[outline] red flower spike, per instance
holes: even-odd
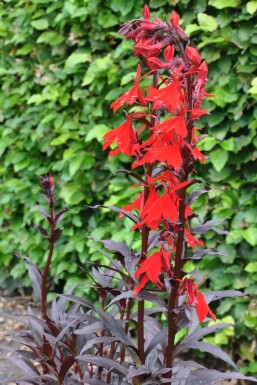
[[[186,48],[186,54],[190,62],[196,66],[197,67],[199,67],[201,63],[202,60],[198,52],[195,48],[188,46]]]
[[[149,20],[150,18],[150,11],[148,6],[146,5],[144,5],[143,12],[142,14],[144,19]]]

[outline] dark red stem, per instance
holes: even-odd
[[[146,362],[145,361],[144,342],[144,300],[138,301],[138,353],[142,363]],[[143,224],[141,234],[141,260],[145,259],[147,255],[148,242],[149,232],[149,228]],[[147,176],[151,176],[153,168],[153,165],[149,164],[147,170],[145,170],[145,176],[144,199],[144,205],[148,198],[150,191],[149,187],[147,184]],[[158,87],[159,74],[156,70],[153,75],[153,87],[156,88]],[[156,123],[156,117],[152,115],[151,122],[151,126],[154,126]]]
[[[174,311],[178,305],[178,297],[179,281],[176,279],[181,279],[183,273],[182,269],[183,265],[182,262],[185,251],[185,224],[186,220],[185,216],[186,202],[186,193],[184,189],[181,196],[180,194],[179,211],[178,238],[176,244],[176,250],[174,272],[174,281],[173,279],[171,294],[168,301],[168,345],[166,351],[166,368],[172,368],[174,360],[175,342],[175,337],[177,329],[177,323],[178,315]],[[191,144],[193,123],[191,117],[191,111],[193,107],[192,88],[193,88],[192,81],[193,81],[191,74],[186,76],[185,86],[187,101],[187,109],[189,110],[187,114],[187,122],[186,122],[188,133],[187,140],[189,144]],[[182,154],[184,162],[181,172],[180,182],[187,181],[191,169],[190,160],[190,150],[185,146],[182,151]],[[183,59],[186,65],[186,71],[189,67],[188,60],[183,45],[178,41],[178,45]],[[172,377],[172,370],[166,374],[167,379]],[[172,385],[172,380],[170,384]]]
[[[41,310],[42,318],[45,320],[47,316],[47,300],[48,288],[46,283],[49,272],[51,262],[53,254],[55,242],[54,239],[55,222],[54,203],[54,199],[52,191],[51,190],[49,198],[50,202],[49,201],[50,213],[50,244],[46,264],[43,271],[41,285]]]

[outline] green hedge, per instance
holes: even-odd
[[[90,247],[89,234],[99,238],[110,237],[133,244],[129,221],[120,221],[108,211],[92,211],[86,205],[108,203],[120,206],[126,204],[135,193],[128,178],[120,174],[110,175],[122,167],[126,167],[126,158],[108,159],[101,149],[102,137],[105,132],[122,121],[121,113],[113,115],[108,105],[128,87],[136,67],[130,42],[126,42],[117,33],[120,24],[128,19],[141,16],[143,0],[61,0],[3,0],[0,11],[0,75],[2,87],[0,94],[0,152],[2,159],[0,170],[1,237],[0,244],[1,286],[12,288],[28,286],[24,263],[13,255],[17,252],[27,255],[36,263],[40,263],[47,247],[32,226],[42,221],[32,204],[38,200],[38,177],[51,172],[55,178],[64,201],[71,211],[67,218],[63,237],[59,242],[53,263],[52,275],[63,272],[62,277],[68,286],[85,274],[78,266],[86,267],[86,262],[98,260],[100,255]],[[217,311],[220,318],[230,315],[237,324],[235,336],[219,334],[218,343],[230,342],[237,352],[234,358],[241,359],[242,371],[257,374],[256,348],[253,342],[257,326],[257,304],[252,295],[257,292],[257,252],[253,249],[257,244],[257,209],[256,202],[257,112],[256,108],[257,80],[254,74],[257,60],[257,37],[254,33],[257,1],[232,0],[168,0],[154,0],[149,3],[154,15],[165,16],[174,9],[183,16],[183,23],[200,50],[209,65],[210,91],[216,94],[206,105],[212,114],[200,122],[203,127],[207,126],[211,137],[203,139],[202,148],[207,151],[212,150],[205,167],[198,170],[199,175],[210,181],[212,188],[209,193],[200,197],[196,205],[203,219],[216,218],[230,218],[226,223],[232,236],[224,239],[211,233],[206,235],[206,244],[226,252],[227,257],[207,257],[198,265],[209,274],[209,283],[212,289],[242,289],[249,295],[240,300],[223,300]]]

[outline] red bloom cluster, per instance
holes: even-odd
[[[185,196],[186,188],[192,183],[188,178],[193,169],[196,160],[204,161],[204,156],[197,148],[198,138],[196,134],[197,128],[193,127],[194,122],[202,115],[209,112],[201,109],[201,101],[204,96],[208,96],[204,91],[207,79],[208,70],[206,62],[202,60],[197,50],[189,45],[188,37],[179,25],[179,16],[173,11],[167,23],[158,18],[151,21],[149,8],[145,6],[143,10],[143,18],[132,20],[122,26],[120,33],[127,38],[134,40],[134,55],[139,57],[143,66],[138,65],[133,87],[128,90],[110,105],[114,112],[125,105],[134,105],[134,112],[126,115],[126,121],[103,136],[105,140],[103,150],[115,143],[117,147],[108,154],[112,156],[122,153],[133,157],[132,169],[144,166],[145,182],[142,186],[142,191],[133,203],[122,208],[127,211],[137,210],[138,214],[138,222],[132,229],[149,232],[159,230],[161,234],[159,242],[159,249],[149,256],[142,255],[140,265],[136,273],[135,278],[141,277],[135,291],[135,295],[150,281],[160,288],[162,284],[159,275],[165,272],[176,279],[181,277],[174,275],[174,262],[176,254],[178,236],[182,225],[184,243],[193,248],[197,245],[203,246],[202,242],[194,237],[190,230],[190,218],[193,214],[191,208],[185,204],[181,206],[181,194]],[[186,303],[195,304],[200,321],[206,312],[206,308],[203,296],[193,284],[192,279],[182,284],[181,293],[185,291],[190,299]],[[140,82],[153,76],[153,85],[142,90]],[[184,49],[184,41],[188,42]],[[146,73],[141,76],[142,70]],[[190,297],[192,291],[194,295]]]
[[[190,305],[194,305],[196,307],[196,311],[200,322],[203,322],[207,316],[209,314],[214,321],[216,321],[216,318],[214,314],[209,307],[203,295],[198,289],[198,285],[195,284],[192,279],[188,278],[185,278],[182,282],[182,283],[179,289],[179,294],[181,295],[186,294],[187,298],[186,303]]]

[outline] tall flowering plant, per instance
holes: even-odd
[[[246,377],[237,372],[222,373],[216,370],[210,370],[192,360],[182,360],[183,350],[199,349],[215,356],[237,369],[230,356],[218,347],[201,340],[204,336],[231,325],[218,323],[211,326],[200,325],[206,320],[217,320],[209,303],[225,296],[241,296],[240,292],[229,290],[204,293],[201,288],[203,280],[199,272],[185,273],[184,265],[191,259],[199,259],[206,254],[218,254],[217,250],[206,249],[199,235],[210,230],[225,233],[212,221],[192,226],[192,220],[196,216],[190,207],[199,194],[207,191],[192,190],[191,186],[198,181],[194,178],[196,161],[205,162],[204,156],[197,147],[201,137],[197,123],[198,119],[209,112],[201,108],[202,98],[210,96],[204,91],[209,69],[180,26],[178,14],[172,12],[167,22],[157,18],[151,20],[149,8],[145,5],[142,18],[131,20],[122,26],[120,33],[134,42],[134,53],[139,60],[132,87],[110,105],[114,112],[122,108],[133,107],[129,112],[125,111],[125,121],[105,134],[103,149],[110,147],[110,157],[122,153],[132,157],[131,170],[126,170],[136,181],[141,190],[134,201],[122,208],[111,206],[114,211],[133,220],[132,230],[140,234],[141,246],[140,251],[132,250],[124,243],[92,238],[96,242],[101,242],[107,251],[99,249],[110,263],[95,265],[89,275],[92,289],[98,293],[99,304],[92,304],[88,299],[75,296],[72,288],[65,294],[47,304],[47,297],[51,284],[48,279],[54,248],[62,231],[59,225],[67,209],[63,209],[55,213],[54,179],[49,176],[42,178],[40,184],[48,209],[37,205],[38,209],[48,224],[49,231],[38,225],[38,229],[49,243],[49,251],[43,272],[26,257],[35,296],[41,304],[41,311],[39,316],[30,310],[25,322],[26,329],[20,333],[19,341],[26,349],[16,349],[1,345],[0,347],[16,355],[16,359],[9,357],[25,373],[25,378],[12,380],[17,383],[64,385],[88,384],[93,385],[157,385],[161,384],[180,385],[213,384],[225,379],[246,379],[257,382],[253,377]],[[7,379],[0,382],[11,382]]]
[[[121,34],[134,42],[134,55],[140,59],[133,86],[110,105],[114,112],[123,107],[135,106],[132,113],[125,112],[125,122],[105,134],[103,150],[114,144],[114,148],[108,155],[114,156],[120,153],[133,157],[132,169],[139,170],[139,175],[132,174],[139,180],[142,191],[132,203],[122,208],[126,213],[135,213],[135,223],[132,229],[140,232],[142,245],[137,269],[134,274],[137,284],[134,290],[133,297],[138,295],[148,282],[153,283],[158,290],[167,294],[168,300],[167,312],[168,316],[168,344],[166,350],[167,367],[172,367],[174,356],[174,342],[180,313],[185,303],[195,309],[200,323],[209,315],[213,320],[217,320],[194,278],[185,277],[183,267],[187,261],[189,252],[197,246],[204,247],[203,241],[194,235],[200,232],[191,229],[190,221],[195,215],[190,206],[194,195],[188,196],[186,191],[194,182],[194,169],[196,161],[205,162],[205,158],[197,146],[201,138],[197,124],[198,119],[209,112],[201,107],[203,98],[210,96],[205,91],[208,72],[208,66],[195,48],[191,46],[189,38],[180,26],[178,13],[172,11],[169,21],[165,22],[158,18],[151,20],[149,8],[145,5],[142,18],[129,21],[120,30]],[[144,301],[140,301],[138,319],[138,347],[141,360],[145,361],[144,342]],[[152,84],[143,90],[142,82],[152,78]],[[184,297],[183,305],[179,310],[179,300]]]

